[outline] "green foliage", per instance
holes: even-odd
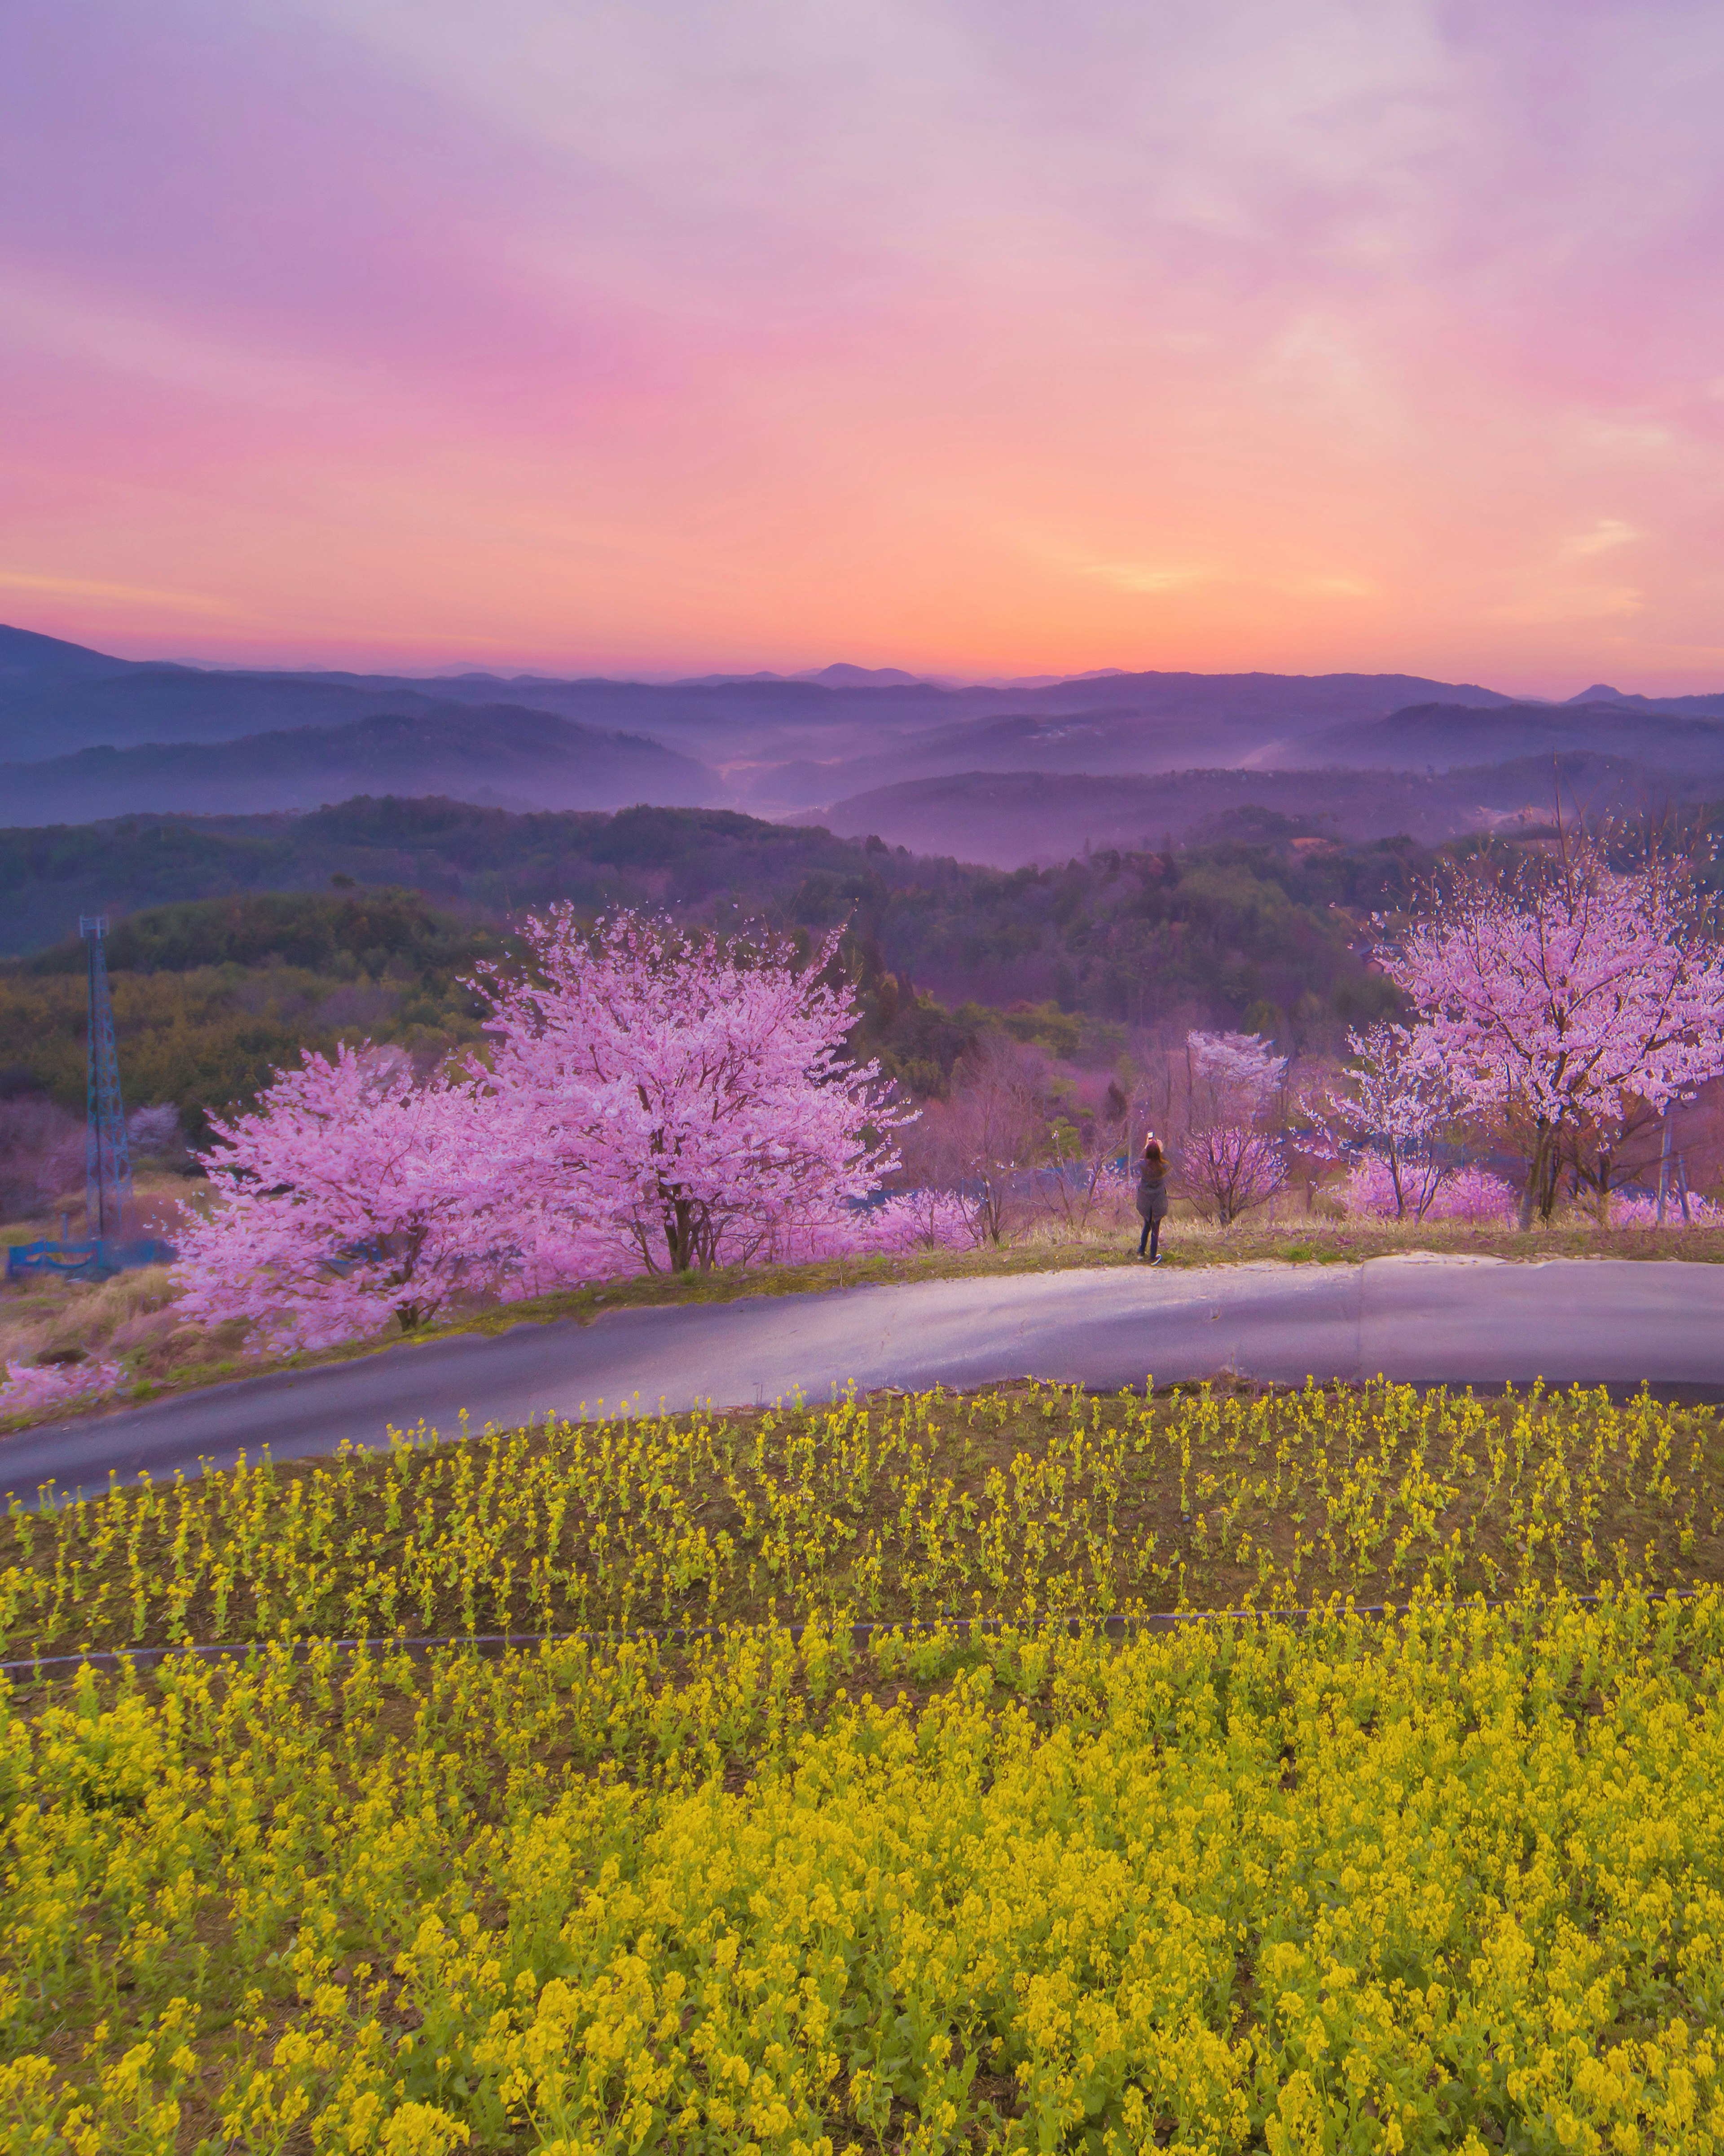
[[[1098,854],[1059,869],[998,871],[871,857],[845,875],[824,871],[806,878],[789,902],[793,918],[816,932],[849,920],[866,980],[880,970],[896,976],[900,1007],[913,1005],[916,983],[984,1005],[1013,1007],[1008,1029],[1066,1054],[1050,1026],[1020,1024],[1024,1009],[1050,1008],[1114,1024],[1138,1024],[1188,1010],[1277,1034],[1286,1045],[1334,1046],[1342,1029],[1394,1011],[1397,992],[1352,947],[1367,941],[1370,914],[1406,905],[1433,859],[1403,842],[1305,852],[1287,844],[1227,843],[1178,852]],[[877,1029],[878,1044],[911,1059],[926,1051],[895,1037],[890,1021]]]
[[[774,825],[727,811],[640,808],[611,814],[519,814],[444,800],[361,798],[311,814],[239,818],[133,818],[98,825],[0,833],[0,882],[13,948],[25,951],[68,935],[80,912],[107,908],[117,916],[160,902],[270,890],[326,893],[344,877],[368,896],[379,886],[413,889],[431,903],[492,921],[562,898],[593,911],[612,904],[659,909],[726,929],[758,916],[817,933],[848,921],[865,982],[891,974],[906,1005],[927,989],[947,1002],[1045,1004],[1129,1024],[1191,1005],[1234,1022],[1261,1001],[1290,1024],[1351,1021],[1381,1007],[1388,990],[1350,949],[1370,911],[1404,904],[1432,859],[1404,840],[1352,847],[1313,842],[1278,828],[1182,851],[1098,854],[1056,869],[1001,872],[866,847],[815,828]],[[319,957],[280,952],[315,969]]]
[[[418,893],[385,888],[356,898],[292,893],[253,894],[158,906],[125,916],[114,924],[106,943],[110,973],[187,973],[202,968],[284,966],[346,979],[381,977],[393,961],[418,971],[464,967],[500,951],[499,939],[430,910]],[[83,973],[85,960],[82,942],[70,937],[23,962],[18,971],[26,977]]]
[[[247,1103],[280,1067],[295,1063],[307,1047],[326,1052],[340,1040],[398,1043],[427,1060],[479,1038],[476,1004],[459,981],[505,947],[497,935],[433,911],[414,893],[385,890],[354,897],[288,894],[254,895],[148,908],[115,924],[109,945],[110,980],[127,1106],[177,1104],[194,1143],[208,1137],[208,1116]],[[82,947],[73,941],[0,970],[0,1060],[27,1072],[56,1100],[76,1111],[85,1101],[86,998]]]
[[[610,814],[561,812],[525,815],[439,798],[360,798],[312,813],[236,817],[136,816],[88,825],[0,830],[0,951],[28,952],[74,932],[79,914],[105,910],[117,916],[153,904],[269,890],[326,893],[332,887],[411,887],[436,904],[495,920],[563,898],[593,910],[612,904],[758,911],[820,866],[861,860],[863,850],[819,829],[771,824],[726,811],[642,807]]]

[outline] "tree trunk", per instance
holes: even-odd
[[[694,1206],[690,1200],[664,1193],[670,1202],[669,1211],[664,1221],[671,1270],[676,1274],[690,1270],[694,1235]]]
[[[1542,1212],[1543,1189],[1547,1158],[1551,1148],[1551,1131],[1547,1119],[1539,1118],[1537,1127],[1537,1134],[1533,1152],[1529,1163],[1520,1207],[1518,1225],[1522,1233],[1530,1231],[1534,1205],[1539,1203]]]

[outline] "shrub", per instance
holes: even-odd
[[[1421,1216],[1408,1202],[1405,1218],[1435,1221],[1453,1220],[1480,1224],[1503,1222],[1511,1216],[1515,1201],[1512,1188],[1502,1179],[1475,1167],[1466,1167],[1438,1180]],[[1375,1152],[1364,1155],[1353,1164],[1338,1195],[1342,1209],[1352,1217],[1384,1219],[1397,1218],[1397,1200],[1393,1178],[1388,1161]]]
[[[13,1361],[5,1364],[5,1382],[0,1384],[0,1417],[10,1417],[82,1405],[114,1389],[125,1375],[119,1363],[79,1360],[74,1362],[28,1364]]]

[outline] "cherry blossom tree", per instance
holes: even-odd
[[[1049,1127],[1044,1091],[1047,1073],[1044,1058],[1006,1036],[988,1032],[972,1044],[956,1065],[947,1099],[930,1102],[905,1135],[906,1174],[924,1188],[945,1193],[961,1211],[973,1243],[1000,1243],[1019,1209],[1030,1178],[1047,1158]]]
[[[1265,1114],[1285,1078],[1286,1058],[1275,1055],[1270,1045],[1257,1034],[1193,1030],[1187,1034],[1188,1112],[1194,1124],[1247,1123]]]
[[[1433,1157],[1432,1142],[1461,1110],[1445,1061],[1429,1033],[1386,1022],[1347,1036],[1356,1067],[1347,1074],[1352,1090],[1328,1093],[1326,1105],[1333,1121],[1347,1137],[1369,1144],[1383,1160],[1393,1218],[1425,1219],[1452,1169]]]
[[[1419,1013],[1423,1043],[1440,1059],[1456,1096],[1474,1112],[1491,1117],[1522,1147],[1528,1163],[1520,1218],[1528,1226],[1535,1204],[1550,1218],[1564,1142],[1579,1126],[1619,1127],[1634,1101],[1658,1111],[1724,1069],[1724,964],[1685,863],[1654,855],[1629,873],[1614,869],[1596,842],[1567,836],[1555,860],[1532,864],[1498,881],[1473,876],[1449,886],[1382,963]]]
[[[629,1263],[672,1271],[752,1261],[811,1241],[829,1243],[854,1225],[850,1214],[896,1163],[890,1135],[908,1115],[889,1102],[875,1064],[852,1064],[844,1045],[856,1014],[852,985],[834,986],[836,934],[803,963],[792,939],[770,933],[726,946],[624,911],[587,929],[566,905],[523,924],[530,963],[523,972],[490,968],[474,986],[493,1003],[490,1067],[475,1072],[496,1174],[523,1214],[556,1231],[566,1224],[608,1250],[612,1271]]]
[[[460,1289],[495,1284],[510,1259],[500,1245],[500,1194],[490,1174],[474,1090],[465,1080],[441,1075],[419,1084],[405,1057],[341,1048],[333,1060],[308,1051],[300,1069],[280,1072],[249,1112],[211,1123],[219,1151],[209,1162],[214,1198],[207,1213],[187,1204],[175,1234],[185,1316],[212,1323],[238,1317],[253,1322],[260,1342],[280,1348],[315,1348],[376,1330],[393,1320],[406,1332],[434,1318]]]
[[[1216,1124],[1190,1131],[1182,1142],[1179,1158],[1180,1179],[1198,1214],[1225,1226],[1275,1195],[1286,1185],[1285,1150],[1276,1137],[1245,1126]]]
[[[1279,1137],[1264,1128],[1285,1076],[1286,1061],[1255,1034],[1192,1031],[1186,1038],[1188,1126],[1178,1144],[1179,1180],[1199,1214],[1226,1226],[1285,1187],[1285,1150]]]

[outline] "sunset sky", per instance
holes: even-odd
[[[0,619],[135,655],[314,665],[670,672],[855,662],[974,675],[1133,668],[1408,670],[1563,696],[1597,679],[1639,690],[1724,688],[1724,7],[1716,0],[8,0],[0,13]]]

